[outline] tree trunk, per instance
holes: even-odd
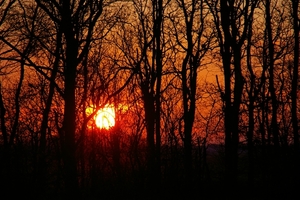
[[[6,111],[5,106],[3,101],[2,90],[2,84],[0,81],[0,113],[1,123],[0,121],[1,125],[1,130],[3,138],[3,143],[5,151],[7,148],[8,150],[8,144],[9,144],[8,140],[8,136],[7,129],[5,122],[5,117]]]
[[[298,110],[299,110],[297,105],[298,99],[297,92],[298,94],[298,88],[299,80],[298,76],[299,70],[299,34],[300,30],[299,23],[299,0],[292,0],[292,10],[293,8],[292,15],[293,19],[294,37],[294,58],[293,67],[292,88],[291,94],[292,104],[292,123],[294,140],[295,168],[295,179],[294,183],[295,191],[297,191],[297,187],[299,186],[300,182],[300,174],[299,170],[300,166],[300,156],[299,135],[298,114]]]
[[[251,46],[252,34],[252,30],[249,30],[249,36],[247,39],[247,59],[246,57],[247,67],[250,74],[250,88],[248,94],[249,101],[248,112],[249,124],[249,128],[247,132],[247,137],[248,157],[248,163],[249,161],[248,168],[248,181],[250,191],[253,187],[254,175],[254,146],[253,142],[254,126],[255,125],[254,118],[254,104],[256,97],[255,86],[256,76],[255,76],[252,68],[251,59]]]
[[[220,46],[224,72],[225,90],[224,98],[225,104],[225,159],[226,183],[228,187],[235,187],[237,179],[238,159],[239,131],[239,115],[244,83],[244,78],[242,74],[241,62],[242,58],[241,56],[242,48],[247,37],[249,37],[249,30],[251,29],[254,10],[256,7],[257,1],[252,1],[248,0],[244,2],[243,15],[240,14],[236,8],[235,1],[220,1],[221,21],[221,26],[223,31],[222,35],[220,29],[217,29],[220,38],[221,44]],[[241,21],[236,17],[241,15],[244,21],[244,29],[239,30]],[[233,70],[232,68],[232,57],[233,59]],[[241,7],[241,4],[237,5]]]
[[[154,175],[155,177],[155,142],[154,138],[155,132],[155,109],[153,96],[150,92],[149,94],[148,88],[145,88],[141,91],[143,91],[143,97],[145,113],[146,126],[147,134],[147,175],[148,183],[151,188],[154,186],[155,182]]]
[[[298,98],[297,96],[298,88],[299,59],[299,34],[300,30],[299,25],[299,19],[298,15],[299,11],[299,0],[292,0],[293,4],[293,18],[294,38],[294,56],[293,69],[292,90],[291,94],[292,104],[292,122],[294,139],[294,143],[295,149],[297,154],[299,154],[299,136],[298,129],[299,131],[298,120],[298,115],[297,117],[298,112],[298,108],[297,104]]]
[[[15,115],[14,122],[13,124],[11,133],[9,142],[9,146],[12,146],[14,144],[14,140],[17,133],[18,123],[19,125],[20,108],[20,104],[19,99],[21,92],[23,82],[24,78],[25,68],[25,62],[26,61],[22,60],[20,66],[21,70],[20,71],[20,76],[19,83],[16,90],[15,97]]]
[[[161,114],[161,90],[162,68],[162,60],[161,37],[162,28],[163,12],[163,7],[162,0],[154,0],[153,3],[153,11],[154,25],[153,32],[154,30],[153,51],[153,55],[155,59],[156,69],[156,83],[155,106],[155,132],[156,164],[156,173],[155,171],[156,179],[156,183],[159,189],[160,186],[161,172],[161,137],[160,128],[161,130],[161,124],[160,120]]]
[[[48,126],[48,122],[50,110],[51,110],[52,102],[55,90],[55,80],[58,70],[59,59],[60,55],[59,54],[61,46],[61,33],[57,34],[57,38],[56,57],[53,66],[52,73],[50,79],[49,93],[47,98],[46,105],[46,106],[43,112],[43,116],[41,126],[40,147],[38,169],[37,178],[38,178],[37,182],[38,190],[40,194],[44,194],[45,192],[46,177],[45,177],[47,172],[46,155],[46,137]]]
[[[75,154],[76,150],[75,143],[75,129],[76,125],[75,121],[76,117],[75,94],[77,63],[78,46],[73,29],[74,29],[71,17],[70,5],[70,1],[63,1],[63,5],[62,26],[63,33],[66,41],[66,57],[64,69],[64,75],[65,79],[64,84],[64,119],[63,124],[64,136],[63,140],[64,148],[63,146],[64,163],[66,191],[68,198],[78,197],[78,188],[77,171]]]
[[[224,72],[225,92],[224,96],[225,104],[225,157],[225,178],[226,184],[229,188],[231,186],[234,179],[235,179],[233,172],[237,170],[233,168],[233,140],[232,138],[233,118],[232,114],[234,114],[232,111],[231,88],[231,59],[232,57],[230,49],[231,38],[230,34],[229,23],[229,9],[227,5],[227,1],[221,1],[221,14],[222,24],[221,24],[224,34],[224,42],[221,51],[223,66]]]
[[[271,17],[270,4],[270,0],[266,0],[266,24],[268,43],[268,48],[269,52],[268,56],[269,78],[269,88],[271,96],[272,104],[272,112],[271,127],[271,131],[273,136],[273,140],[275,147],[275,148],[279,148],[279,131],[277,121],[277,110],[278,108],[276,95],[275,88],[274,83],[275,85],[274,76],[274,48],[272,32]]]

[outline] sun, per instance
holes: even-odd
[[[98,110],[94,117],[95,123],[97,127],[101,129],[105,129],[107,130],[114,126],[115,126],[115,109],[113,105],[106,104],[103,108]],[[94,109],[92,108],[88,108],[86,112],[90,114],[91,113],[93,113],[90,111]]]
[[[105,107],[99,110],[98,111],[95,117],[95,122],[97,127],[101,129],[108,129],[114,126],[115,126],[115,110],[113,106],[107,105]]]

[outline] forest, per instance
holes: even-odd
[[[21,196],[26,199],[207,199],[298,199],[300,183],[300,146],[299,141],[300,109],[299,54],[300,6],[299,0],[0,0],[0,199],[13,199]]]

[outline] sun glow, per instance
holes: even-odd
[[[104,108],[98,110],[94,117],[95,123],[98,128],[103,129],[107,129],[107,130],[114,126],[115,126],[115,110],[114,106],[110,105],[105,105]],[[87,108],[86,112],[89,114],[91,114],[93,109],[95,108]]]

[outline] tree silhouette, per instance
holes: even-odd
[[[238,150],[239,138],[239,120],[241,100],[245,82],[242,72],[242,68],[241,64],[242,56],[241,52],[252,25],[254,11],[258,2],[259,1],[246,1],[244,4],[239,1],[220,1],[220,3],[216,2],[210,2],[209,5],[213,15],[218,37],[224,73],[224,81],[225,89],[224,93],[225,111],[225,157],[226,179],[228,182],[228,186],[232,184],[235,185],[237,177]]]
[[[296,171],[296,175],[295,177],[296,181],[295,185],[299,184],[300,175],[298,170],[297,169],[300,165],[300,161],[299,157],[300,157],[299,135],[298,113],[299,109],[297,105],[299,100],[298,95],[299,85],[299,77],[298,79],[299,73],[299,34],[300,30],[299,19],[299,0],[294,0],[296,1],[292,1],[292,12],[294,35],[294,47],[293,58],[294,56],[293,65],[293,71],[291,96],[292,104],[291,110],[292,114],[292,122],[294,141],[295,153]]]
[[[178,76],[181,82],[182,102],[183,114],[182,118],[183,124],[183,139],[185,155],[184,154],[185,164],[185,171],[187,179],[187,184],[191,183],[192,164],[193,128],[195,118],[196,104],[198,93],[197,95],[198,83],[198,74],[201,67],[208,61],[204,61],[205,56],[211,47],[211,40],[210,33],[206,24],[208,15],[206,11],[204,2],[192,1],[176,1],[176,6],[173,6],[174,12],[170,20],[172,21],[174,32],[175,48],[177,48],[183,52],[181,66],[178,70],[175,67],[175,75]],[[182,21],[179,17],[183,17]]]

